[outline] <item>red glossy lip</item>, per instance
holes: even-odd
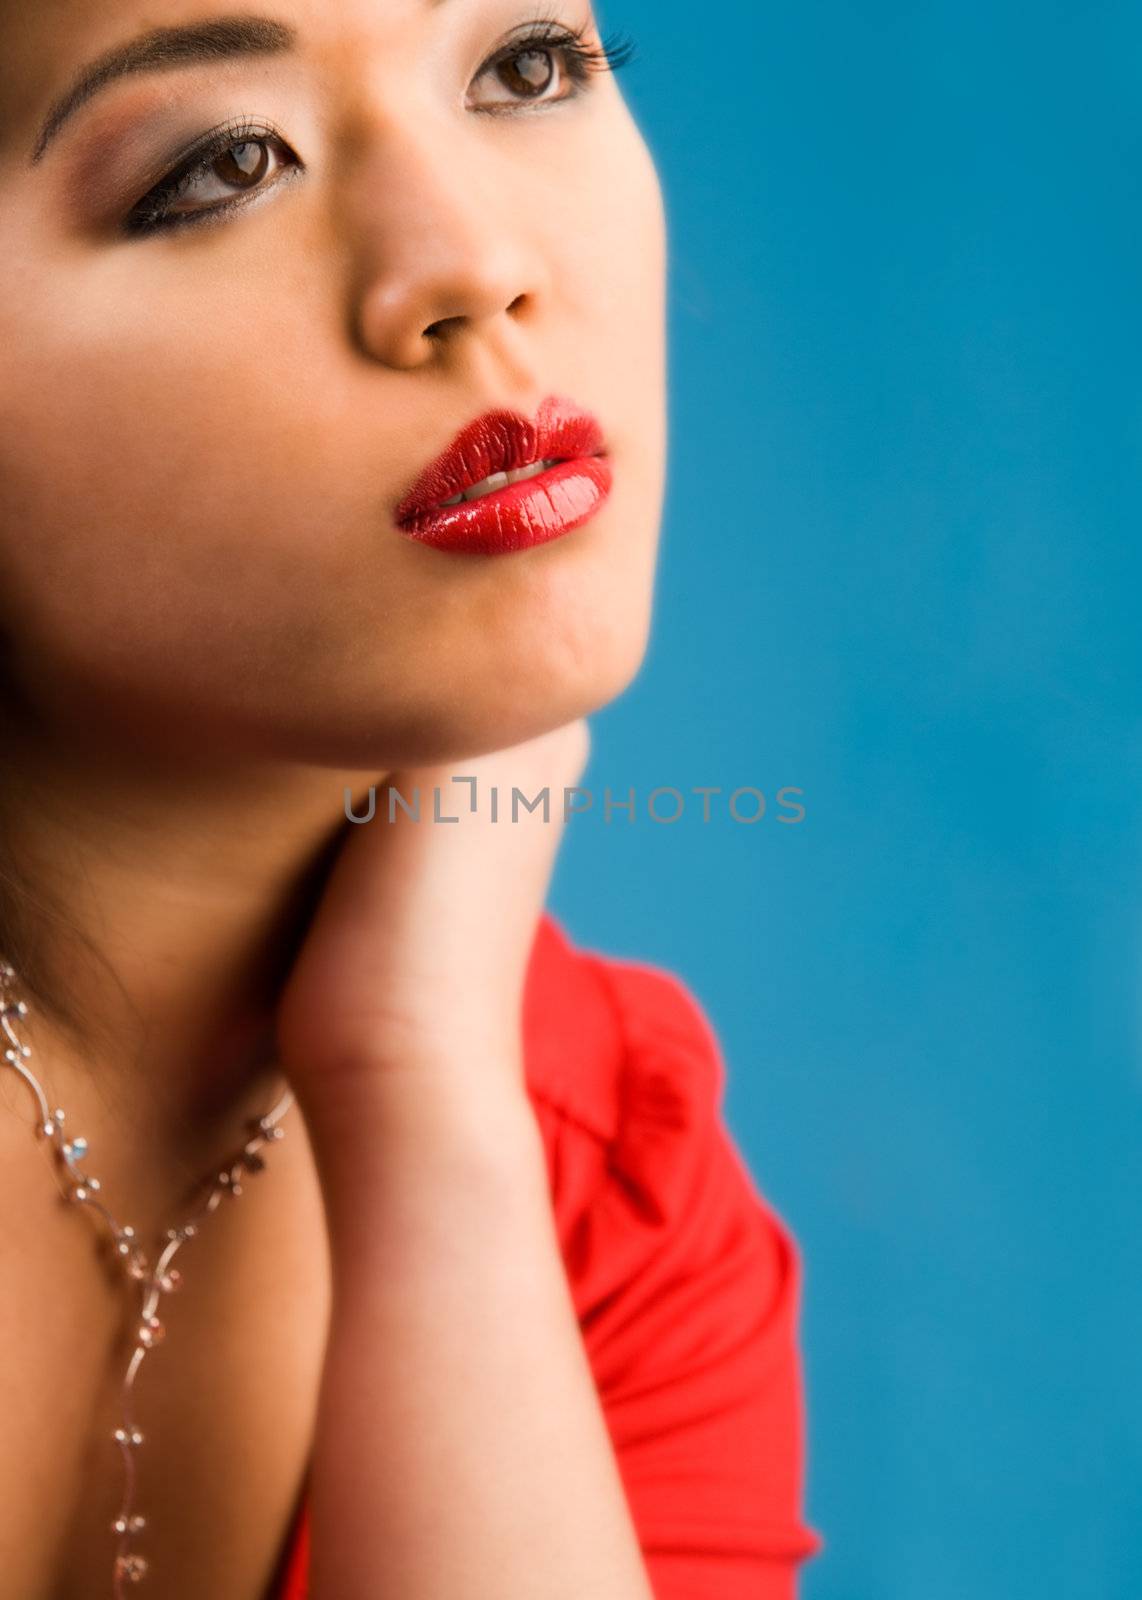
[[[500,554],[537,546],[570,531],[591,517],[610,494],[613,475],[601,427],[592,415],[561,396],[548,396],[540,405],[534,423],[520,412],[504,409],[491,410],[468,424],[418,478],[393,512],[402,533],[442,550],[473,554]],[[494,473],[511,471],[551,458],[558,463],[534,477],[451,507],[440,504]]]

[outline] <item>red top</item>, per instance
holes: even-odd
[[[708,1019],[686,986],[664,970],[575,948],[551,914],[543,914],[530,956],[523,1012],[527,1086],[545,1144],[559,1242],[580,1324],[656,1600],[794,1600],[798,1564],[824,1546],[802,1517],[804,1414],[797,1330],[802,1263],[791,1231],[756,1188],[721,1118],[724,1063]],[[308,1504],[301,1500],[281,1578],[266,1600],[307,1600]]]

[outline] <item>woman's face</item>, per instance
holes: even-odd
[[[236,29],[216,31],[209,60],[171,39],[164,65],[107,79],[41,143],[42,123],[85,67],[154,29],[219,23],[234,6],[205,0],[0,0],[0,640],[13,689],[47,729],[67,726],[110,739],[368,768],[459,756],[514,743],[604,704],[632,679],[645,652],[665,470],[664,217],[654,166],[609,71],[577,74],[561,33],[600,42],[584,0],[271,0],[242,18],[279,25],[265,47],[235,53]],[[614,474],[611,495],[589,521],[553,541],[506,555],[455,554],[407,538],[392,514],[421,471],[476,415],[505,406],[533,418],[547,395],[566,396],[600,421]],[[232,142],[174,198],[183,225],[133,231],[144,201],[203,138],[223,126]],[[520,55],[528,31],[548,36]]]

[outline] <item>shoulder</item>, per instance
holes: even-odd
[[[545,1140],[555,1219],[573,1301],[645,1550],[665,1594],[686,1575],[708,1594],[785,1595],[797,1564],[824,1543],[802,1517],[804,1419],[798,1325],[802,1262],[795,1237],[750,1173],[721,1114],[727,1072],[715,1031],[701,1003],[681,978],[659,967],[578,948],[549,914],[538,929],[525,990],[524,1029],[529,1092]]]
[[[570,1250],[573,1289],[585,1289],[585,1279],[623,1265],[632,1250],[661,1244],[673,1221],[683,1227],[699,1187],[721,1189],[741,1179],[735,1158],[717,1150],[725,1071],[719,1044],[705,1012],[684,981],[661,967],[578,947],[550,913],[545,913],[537,931],[526,982],[523,1017],[527,1087],[547,1143],[556,1221]],[[583,1232],[594,1224],[597,1234],[589,1261]]]
[[[725,1072],[716,1036],[700,1004],[682,980],[666,970],[650,964],[606,955],[577,946],[552,914],[545,911],[536,931],[525,986],[523,1018],[528,1085],[532,1098],[576,1120],[602,1139],[614,1139],[626,1125],[631,1091],[653,1083],[669,1096],[689,1090],[697,1111],[721,1101]]]
[[[662,967],[577,947],[551,913],[545,913],[536,934],[525,987],[524,1034],[528,1090],[546,1140],[556,1218],[575,1290],[585,1298],[590,1281],[613,1289],[615,1278],[652,1256],[680,1272],[708,1267],[719,1254],[752,1252],[751,1271],[736,1283],[726,1277],[725,1297],[742,1288],[755,1304],[767,1295],[795,1309],[801,1266],[796,1239],[754,1180],[723,1118],[726,1066],[717,1036],[701,1003],[683,980]]]

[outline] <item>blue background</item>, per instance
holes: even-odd
[[[695,811],[673,826],[578,818],[569,826],[551,903],[577,940],[672,967],[694,988],[719,1032],[731,1072],[726,1116],[761,1186],[792,1226],[805,1257],[802,1333],[810,1430],[806,1514],[827,1548],[801,1570],[806,1600],[1136,1600],[1142,1593],[1142,961],[1142,685],[1139,340],[1142,13],[1135,4],[733,2],[710,12],[665,0],[611,0],[600,20],[639,45],[619,79],[660,167],[671,219],[672,452],[655,638],[641,679],[593,724],[592,787],[718,784],[764,789],[772,811],[753,827]],[[780,826],[774,796],[784,783],[805,789],[805,822]]]

